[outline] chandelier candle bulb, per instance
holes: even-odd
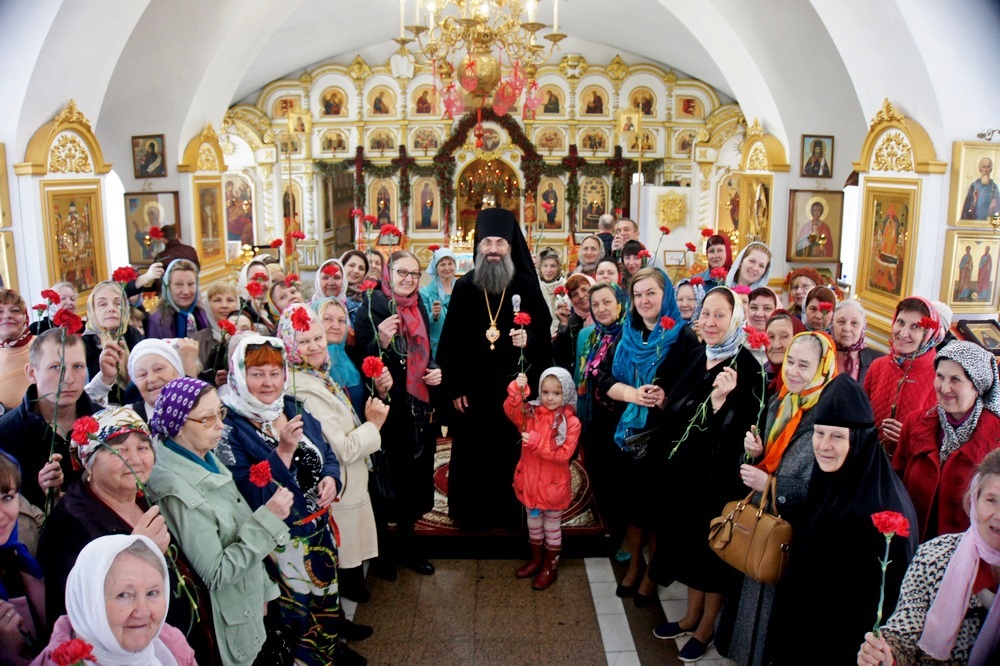
[[[554,0],[554,17],[553,32],[558,33],[559,31],[559,0]]]
[[[399,5],[399,37],[404,39],[404,28],[405,20],[404,16],[405,4],[405,0],[400,0]]]
[[[534,23],[536,18],[536,14],[537,6],[536,0],[528,0],[527,8],[528,16],[528,20],[530,23]]]

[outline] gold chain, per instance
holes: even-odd
[[[501,295],[501,301],[498,307],[496,316],[493,315],[488,298],[488,294],[484,289],[484,296],[491,327],[495,328],[498,317],[502,308],[502,303],[506,290],[506,286]]]

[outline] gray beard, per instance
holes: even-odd
[[[502,293],[512,282],[514,275],[514,267],[511,255],[507,254],[498,262],[489,261],[481,254],[477,254],[474,267],[473,280],[475,286],[486,293],[496,295]]]

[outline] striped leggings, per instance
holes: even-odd
[[[551,510],[537,511],[527,510],[527,523],[530,543],[537,544],[544,544],[550,550],[560,550],[562,537],[561,530],[562,510]]]

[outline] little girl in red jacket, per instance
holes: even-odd
[[[522,449],[513,484],[517,498],[526,507],[532,559],[514,573],[517,578],[535,577],[532,585],[535,590],[543,590],[555,583],[561,547],[561,521],[564,510],[569,506],[571,498],[570,460],[578,444],[581,425],[575,413],[577,391],[570,374],[561,367],[552,367],[541,373],[538,400],[528,401],[530,390],[527,386],[527,377],[521,372],[508,387],[508,396],[504,403],[505,414],[522,432]]]

